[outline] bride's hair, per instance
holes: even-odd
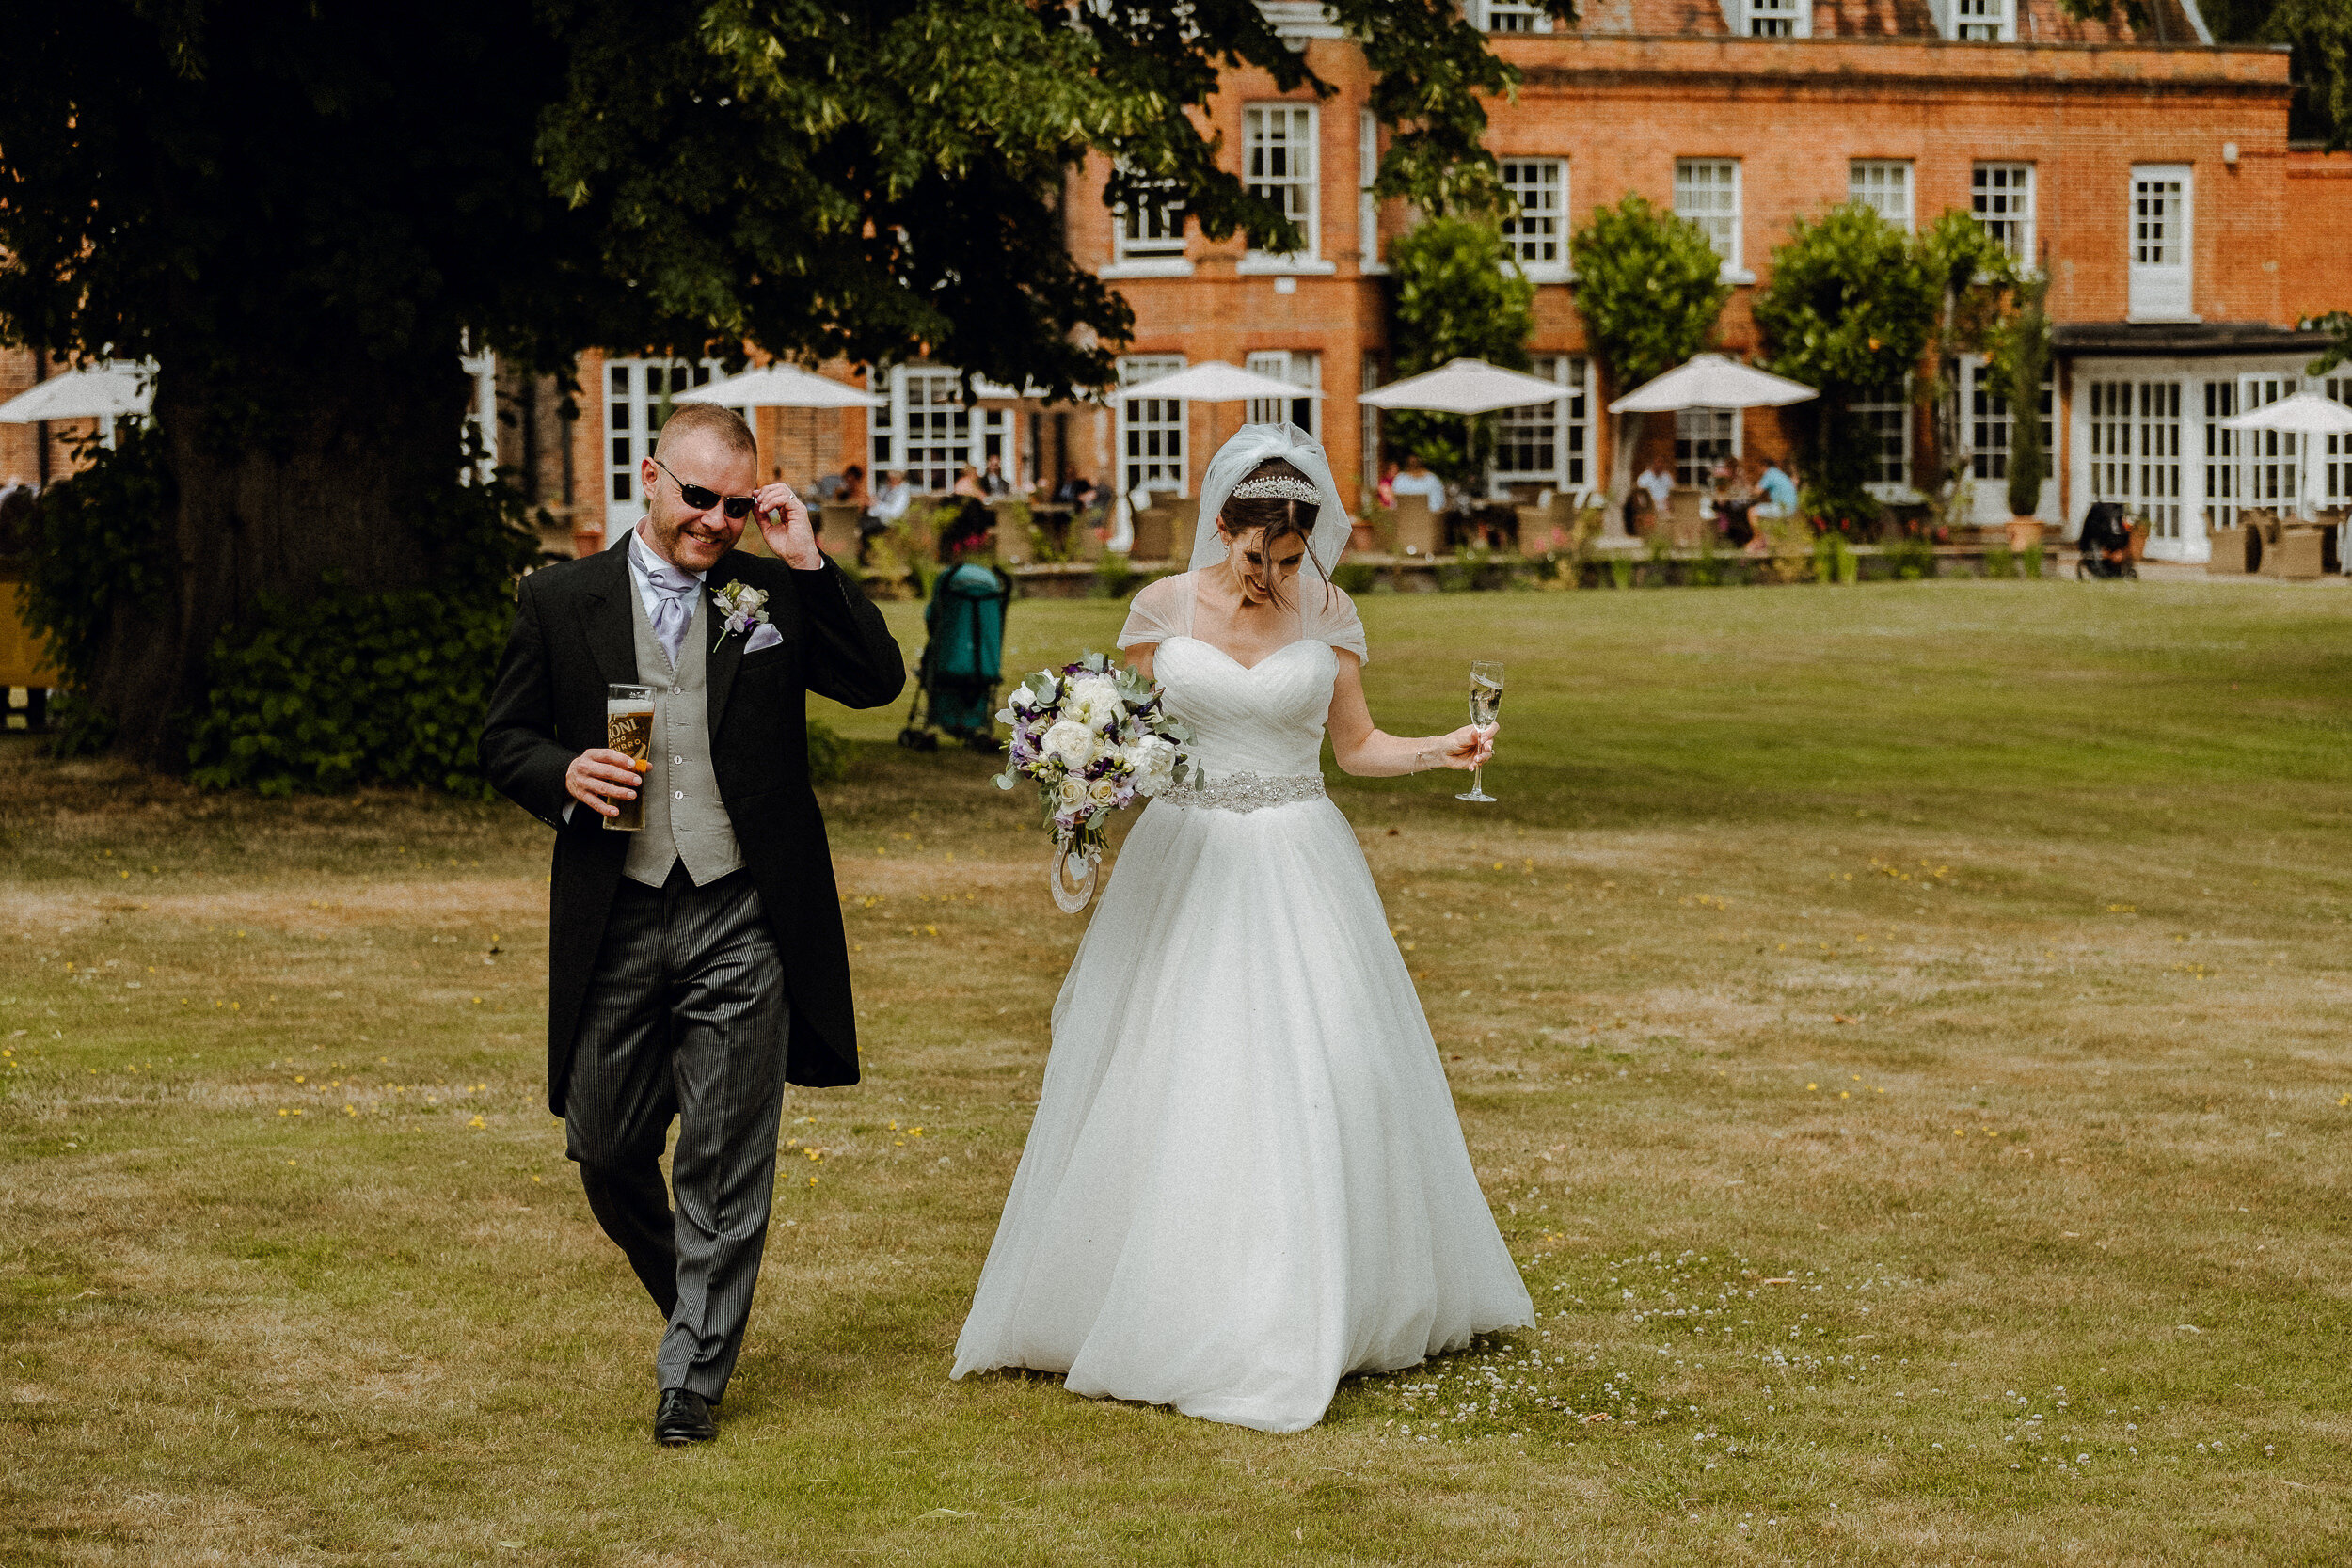
[[[1219,511],[1219,523],[1230,539],[1255,530],[1263,530],[1262,547],[1270,547],[1279,540],[1295,535],[1310,546],[1320,510],[1315,488],[1301,470],[1284,459],[1273,458],[1260,464],[1236,484]],[[1321,575],[1322,568],[1310,546],[1306,556]],[[1266,586],[1279,603],[1279,594],[1270,575]],[[1331,587],[1327,578],[1325,587],[1327,600]]]

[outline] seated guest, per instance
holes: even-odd
[[[1375,491],[1378,505],[1384,508],[1393,508],[1395,501],[1393,483],[1399,473],[1399,465],[1393,461],[1384,461],[1381,466]]]
[[[1418,495],[1426,499],[1433,511],[1443,509],[1446,494],[1445,481],[1427,468],[1421,455],[1415,451],[1405,458],[1403,470],[1388,483],[1392,497]]]
[[[1798,512],[1799,497],[1796,482],[1775,462],[1765,465],[1753,488],[1764,499],[1755,509],[1753,515],[1760,520],[1792,517]]]
[[[884,531],[902,518],[911,507],[912,490],[901,470],[888,470],[881,491],[873,496],[861,521],[861,532],[869,535]]]
[[[979,480],[980,490],[986,498],[996,498],[1011,494],[1014,487],[1003,472],[1001,456],[991,455],[986,458],[985,469]]]
[[[1673,464],[1667,456],[1659,455],[1635,478],[1633,489],[1627,498],[1626,531],[1631,536],[1641,533],[1638,518],[1645,504],[1648,513],[1661,523],[1668,515],[1675,478]]]
[[[981,486],[977,469],[967,463],[961,467],[951,487],[951,493],[957,496],[978,499],[985,499],[985,492]]]

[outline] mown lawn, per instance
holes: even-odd
[[[672,1454],[648,1443],[655,1315],[588,1215],[542,1100],[545,834],[512,808],[400,797],[264,803],[0,750],[0,1563],[2339,1562],[2351,1556],[2352,991],[2343,962],[2352,902],[2352,594],[2340,584],[1947,584],[1368,598],[1374,707],[1391,730],[1451,727],[1470,657],[1510,663],[1496,807],[1457,805],[1454,777],[1338,783],[1422,984],[1480,1173],[1543,1314],[1540,1326],[1399,1377],[1347,1385],[1322,1428],[1282,1439],[1069,1396],[1042,1376],[946,1381],[951,1349],[1033,1106],[1053,995],[1080,928],[1043,895],[1044,839],[982,758],[891,748],[902,712],[829,716],[864,745],[828,805],[868,1034],[864,1086],[793,1093],[767,1278],[717,1446]],[[1109,645],[1119,606],[1025,601],[1011,622],[1020,668]]]

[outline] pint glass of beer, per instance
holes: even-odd
[[[608,688],[608,747],[631,758],[642,779],[649,771],[655,705],[653,689],[639,685],[612,684]],[[605,818],[604,827],[616,831],[640,831],[644,825],[644,786],[641,781],[635,799],[612,800],[619,815]]]

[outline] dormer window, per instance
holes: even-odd
[[[1517,0],[1474,0],[1477,22],[1488,33],[1547,33],[1551,31],[1552,18],[1543,4]]]
[[[1810,0],[1740,0],[1743,25],[1740,30],[1749,37],[1810,37]]]
[[[2002,42],[2014,40],[2014,0],[1950,0],[1952,37],[1959,41]]]

